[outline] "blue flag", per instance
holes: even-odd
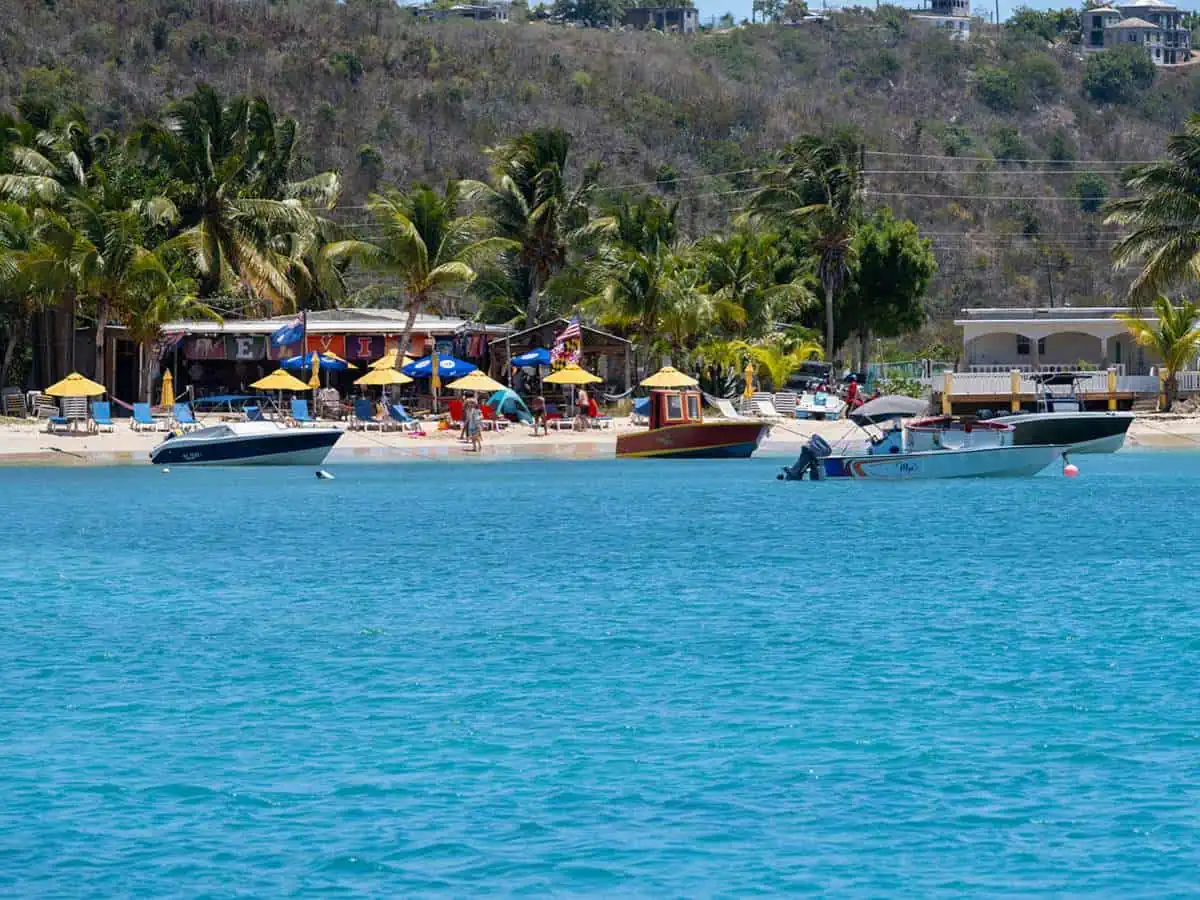
[[[288,321],[271,334],[271,343],[275,346],[284,346],[298,342],[303,335],[303,315],[298,315],[293,319]]]

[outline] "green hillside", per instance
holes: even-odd
[[[746,198],[755,170],[787,141],[801,134],[851,129],[862,139],[870,198],[917,222],[934,243],[940,266],[926,303],[937,318],[962,305],[1046,303],[1097,304],[1120,296],[1125,282],[1110,270],[1111,233],[1094,210],[1096,198],[1115,193],[1121,162],[1158,157],[1166,137],[1197,107],[1200,84],[1190,70],[1158,73],[1152,85],[1127,87],[1120,103],[1099,104],[1083,92],[1084,64],[1075,49],[1011,31],[977,33],[969,43],[953,42],[895,9],[836,15],[828,22],[797,27],[757,26],[690,38],[521,23],[422,22],[388,2],[312,0],[146,0],[1,0],[0,95],[9,107],[23,94],[83,105],[95,127],[127,128],[206,81],[226,93],[260,94],[304,125],[304,169],[339,169],[346,184],[338,214],[346,223],[366,214],[356,208],[376,185],[485,175],[484,148],[525,129],[555,125],[574,134],[573,159],[600,162],[606,188],[626,185],[680,199],[680,229],[694,235],[723,226]]]

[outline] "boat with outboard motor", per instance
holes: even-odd
[[[989,420],[1014,426],[1013,444],[1018,445],[1066,445],[1072,453],[1111,453],[1121,449],[1134,416],[1129,411],[1086,411],[1079,382],[1086,376],[1073,373],[1040,373],[1030,376],[1036,385],[1035,411],[1028,413],[1017,413],[995,417]],[[1052,388],[1068,389],[1056,391]]]
[[[271,421],[225,423],[185,433],[172,433],[150,451],[151,462],[157,465],[320,465],[344,432],[335,428],[290,428]]]
[[[619,459],[633,457],[687,459],[712,458],[749,458],[771,428],[769,423],[752,420],[706,421],[702,415],[703,399],[701,393],[695,390],[654,389],[650,391],[648,412],[649,430],[617,435],[616,455]]]
[[[1013,427],[1001,423],[944,417],[935,417],[907,422],[873,436],[864,450],[837,453],[819,436],[814,436],[803,448],[799,457],[778,476],[780,480],[839,478],[910,479],[1024,476],[1038,473],[1063,456],[1064,447],[1049,445],[1020,446],[1012,444]]]

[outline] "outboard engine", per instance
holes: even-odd
[[[796,461],[790,466],[784,468],[781,474],[777,476],[778,480],[802,480],[807,473],[810,480],[821,480],[824,476],[824,469],[821,461],[832,454],[832,447],[819,435],[814,435],[802,449]]]

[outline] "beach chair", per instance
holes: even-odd
[[[366,399],[355,399],[351,427],[361,429],[365,431],[372,427],[382,432],[383,428],[383,423],[375,417],[372,402]]]
[[[419,431],[421,427],[419,422],[410,415],[402,404],[397,403],[387,405],[387,411],[390,419],[394,423],[402,430]]]
[[[60,411],[58,403],[54,398],[48,395],[40,393],[33,394],[31,404],[35,418],[40,419],[60,416]]]
[[[4,388],[0,403],[0,413],[7,417],[20,418],[24,418],[26,414],[24,398],[19,388]]]
[[[756,399],[752,400],[754,411],[762,418],[775,419],[780,417],[772,402]]]
[[[572,430],[574,426],[573,419],[566,419],[556,404],[546,403],[546,423],[548,428],[553,428],[556,430]]]
[[[130,423],[131,429],[135,431],[149,430],[154,431],[160,430],[159,422],[154,419],[151,413],[150,403],[134,403]]]
[[[55,433],[61,431],[65,432],[70,430],[71,421],[65,413],[65,410],[61,412],[56,409],[52,415],[45,416],[46,420],[46,429],[47,433]],[[39,414],[42,409],[39,403]]]
[[[97,431],[106,430],[110,432],[114,430],[114,424],[111,417],[111,404],[107,401],[94,401],[91,405],[91,420],[93,429]]]
[[[68,420],[72,429],[77,429],[81,423],[86,431],[89,427],[89,400],[85,397],[63,397],[62,402],[62,416]]]
[[[246,421],[255,422],[265,421],[264,415],[261,407],[256,405],[248,404],[243,407],[243,411]]]
[[[462,427],[464,419],[464,401],[461,399],[451,399],[447,401],[447,406],[450,417],[451,425],[455,427]]]
[[[201,427],[195,418],[189,403],[174,403],[172,418],[173,417],[174,424],[185,431],[197,429]]]
[[[291,400],[291,418],[297,423],[302,425],[309,424],[316,425],[318,421],[310,415],[309,410],[308,401],[304,399],[295,398]]]
[[[498,417],[494,408],[486,404],[481,404],[480,406],[484,427],[497,431],[509,427],[510,423],[506,418]]]
[[[792,392],[779,392],[774,396],[773,405],[778,415],[785,418],[795,418],[797,407],[799,403],[799,396]]]
[[[713,407],[717,409],[721,417],[732,420],[743,421],[749,420],[753,417],[743,415],[735,410],[732,401],[727,399],[713,398],[709,397],[708,401]]]

